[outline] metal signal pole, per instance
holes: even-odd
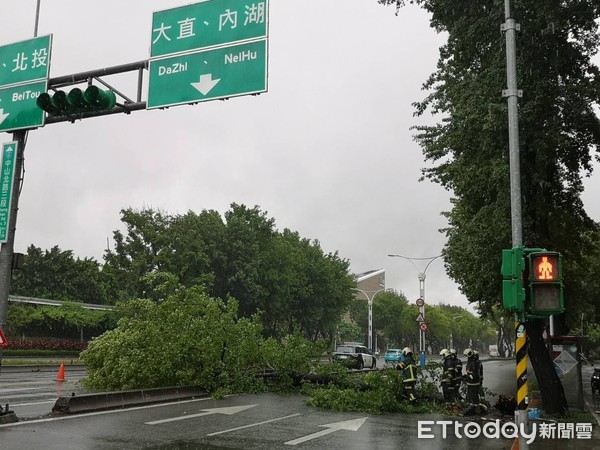
[[[505,23],[500,27],[505,33],[506,51],[507,88],[501,94],[508,99],[508,122],[509,144],[511,216],[512,242],[513,248],[523,245],[522,233],[520,159],[519,142],[518,98],[522,96],[522,91],[517,89],[516,38],[516,33],[520,28],[511,15],[510,0],[505,0]],[[527,426],[527,396],[528,392],[527,377],[527,359],[525,313],[523,312],[520,318],[515,314],[516,349],[517,407],[515,414],[515,423],[519,428]],[[519,441],[519,449],[525,449],[529,447],[522,437]]]
[[[0,249],[0,328],[4,328],[7,323],[8,301],[13,264],[14,246],[17,218],[19,196],[21,191],[24,173],[24,152],[28,131],[20,130],[13,133],[13,141],[17,142],[17,156],[14,174],[14,178],[10,209],[7,224],[7,238],[6,242],[1,244]],[[34,30],[34,37],[38,36],[39,17],[41,0],[37,0]],[[0,346],[0,370],[2,363],[2,349]]]

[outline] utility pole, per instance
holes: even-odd
[[[17,156],[14,173],[12,195],[8,221],[7,240],[0,245],[0,329],[5,328],[7,322],[8,300],[12,273],[14,249],[14,242],[15,238],[19,198],[22,186],[24,173],[24,152],[28,133],[25,129],[13,132],[13,141],[17,142]],[[34,32],[34,37],[38,37],[39,17],[41,0],[37,0],[35,17]],[[0,346],[0,370],[1,370],[3,351]]]
[[[522,91],[517,89],[516,33],[520,28],[511,15],[510,0],[505,0],[505,23],[500,26],[505,33],[506,51],[507,88],[502,93],[503,97],[507,97],[508,101],[509,162],[510,166],[510,187],[512,247],[523,246],[522,229],[521,187],[520,170],[519,130],[518,111],[518,98],[522,96]],[[526,331],[525,326],[525,312],[523,311],[520,318],[515,313],[516,349],[517,407],[515,411],[515,422],[519,429],[527,426],[527,404],[528,400]],[[529,447],[522,437],[519,441],[519,449],[525,449]]]

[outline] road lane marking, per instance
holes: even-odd
[[[110,410],[86,413],[68,416],[64,416],[42,419],[31,420],[6,424],[0,424],[0,428],[4,428],[9,427],[49,422],[65,420],[108,414],[128,412],[138,410],[154,408],[165,406],[179,405],[187,403],[211,400],[213,399],[209,397],[204,398],[180,401],[176,401],[167,403],[161,403],[136,407],[124,408],[116,410]]]
[[[34,402],[24,403],[12,403],[11,402],[10,407],[17,407],[28,406],[44,404],[55,403],[56,401],[56,397],[52,397],[52,400]]]
[[[230,429],[207,434],[207,436],[213,436],[230,432],[261,425],[273,422],[290,418],[295,417],[301,415],[301,413],[295,413],[295,414],[268,420],[261,422],[238,427]]]
[[[42,380],[38,380],[40,381],[31,381],[23,382],[19,381],[9,382],[3,382],[3,386],[16,386],[35,385],[40,385],[44,386],[51,387],[55,386],[56,382],[54,381]]]
[[[256,404],[252,405],[246,405],[230,407],[216,408],[204,410],[201,413],[181,416],[174,417],[155,421],[145,422],[146,425],[154,425],[189,419],[199,417],[215,414],[219,414],[232,415],[250,408],[257,406]]]
[[[297,445],[305,442],[340,430],[344,430],[357,431],[364,423],[369,417],[364,417],[362,418],[356,419],[334,423],[320,425],[320,427],[324,427],[327,429],[290,441],[283,443],[286,445]]]
[[[21,388],[0,388],[0,394],[4,393],[15,392],[24,391],[41,390],[45,388],[43,387],[23,387]]]

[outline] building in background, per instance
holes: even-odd
[[[355,275],[358,289],[368,293],[370,296],[376,292],[381,290],[385,290],[385,269],[378,269]],[[364,295],[357,291],[357,298],[361,298],[367,300]]]
[[[357,286],[355,293],[355,298],[367,301],[369,305],[368,310],[368,329],[367,336],[368,338],[367,347],[374,352],[377,350],[377,338],[372,311],[372,305],[374,297],[379,293],[385,291],[385,269],[378,269],[369,271],[355,275]]]

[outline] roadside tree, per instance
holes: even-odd
[[[306,337],[334,339],[337,323],[348,307],[355,283],[349,272],[349,262],[340,258],[337,253],[324,254],[318,241],[301,238],[299,234],[286,229],[280,232],[275,228],[275,221],[257,207],[251,208],[233,203],[223,217],[214,211],[190,212],[182,216],[149,210],[135,211],[130,209],[121,211],[127,232],[114,231],[115,248],[106,253],[103,273],[116,300],[131,300],[137,298],[151,298],[157,301],[180,288],[202,286],[210,296],[223,299],[234,297],[238,302],[240,315],[249,317],[260,311],[266,336],[281,337],[298,330]],[[157,292],[157,286],[167,291]]]
[[[448,241],[443,252],[450,274],[470,301],[478,303],[483,314],[501,303],[500,277],[501,249],[511,247],[507,106],[500,93],[506,86],[506,62],[504,36],[498,32],[499,25],[505,22],[503,3],[487,0],[458,5],[454,0],[413,0],[431,14],[431,27],[447,35],[447,43],[440,48],[437,70],[423,85],[428,94],[423,101],[415,104],[417,116],[429,112],[442,116],[436,125],[416,127],[416,138],[431,166],[423,170],[424,176],[453,192],[452,210],[446,213],[449,224],[445,231]],[[580,195],[583,189],[583,177],[591,172],[594,153],[600,143],[600,124],[596,111],[599,98],[597,86],[599,71],[591,58],[598,52],[600,5],[596,2],[541,2],[534,0],[516,0],[512,2],[512,13],[522,30],[517,39],[518,86],[524,94],[519,103],[523,245],[561,251],[565,258],[565,295],[568,300],[567,310],[576,309],[579,302],[588,301],[577,288],[585,284],[586,272],[580,268],[588,253],[597,253],[597,246],[590,245],[585,236],[599,228],[586,214]],[[546,324],[543,320],[527,320],[529,356],[538,379],[546,412],[562,415],[566,410],[564,391],[546,348],[542,333]],[[386,4],[405,5],[405,0],[378,0]],[[557,319],[558,332],[566,332],[564,320]]]
[[[13,271],[13,275],[11,283],[11,294],[16,295],[49,299],[98,304],[106,304],[107,298],[99,263],[92,258],[74,258],[72,250],[63,251],[57,246],[47,251],[30,244],[24,259],[23,269]]]

